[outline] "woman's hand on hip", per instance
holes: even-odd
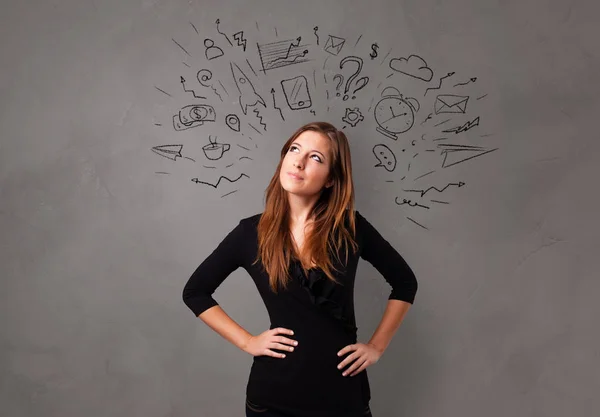
[[[284,358],[285,354],[273,351],[272,349],[287,351],[292,352],[299,342],[284,336],[280,336],[280,334],[289,335],[294,335],[293,330],[280,327],[278,328],[268,330],[256,336],[251,336],[246,343],[244,351],[254,356],[270,356],[278,358]]]
[[[338,352],[338,356],[342,356],[350,352],[353,352],[338,364],[338,368],[340,370],[351,364],[351,366],[343,372],[343,376],[354,376],[361,372],[369,366],[377,363],[383,352],[382,352],[372,344],[355,343],[345,347]]]

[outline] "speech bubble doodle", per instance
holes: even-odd
[[[373,153],[375,156],[375,158],[380,162],[374,166],[377,167],[381,167],[385,168],[389,172],[393,172],[396,167],[396,158],[394,154],[391,149],[387,146],[383,144],[378,144],[373,147]]]

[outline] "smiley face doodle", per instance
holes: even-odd
[[[391,149],[387,146],[383,144],[378,144],[373,147],[373,153],[375,156],[375,158],[380,162],[374,166],[377,167],[381,167],[385,168],[389,172],[395,171],[396,166],[396,158],[394,154]]]

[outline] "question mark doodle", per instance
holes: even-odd
[[[355,62],[358,66],[357,71],[347,78],[343,99],[345,102],[348,98],[348,92],[351,84],[361,71],[363,66],[363,62],[362,58],[354,56],[349,56],[340,61],[340,69],[343,69],[343,66],[348,62]],[[356,84],[360,86],[354,90],[353,93],[363,88],[367,85],[369,81],[369,77],[361,77]],[[356,96],[353,96],[352,99],[356,99]]]
[[[344,76],[340,74],[337,74],[333,77],[334,81],[337,77],[339,80],[339,81],[336,87],[336,96],[340,96],[339,90],[343,82]]]

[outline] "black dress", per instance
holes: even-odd
[[[370,402],[370,387],[366,369],[355,376],[343,376],[337,365],[345,358],[337,356],[337,352],[346,346],[357,342],[357,331],[354,310],[354,283],[359,257],[369,261],[392,287],[389,298],[413,303],[417,289],[417,281],[411,269],[400,255],[360,213],[356,211],[356,238],[359,248],[358,253],[349,252],[348,261],[344,266],[334,259],[336,283],[328,279],[320,269],[312,268],[305,274],[298,260],[293,260],[290,266],[291,279],[287,289],[276,294],[270,290],[268,276],[260,264],[252,264],[258,251],[257,228],[260,213],[242,220],[200,265],[189,279],[183,291],[183,300],[196,316],[217,303],[212,296],[214,292],[227,276],[239,267],[243,267],[254,281],[269,315],[271,328],[284,327],[295,331],[291,338],[298,341],[298,346],[283,359],[266,356],[254,356],[246,391],[247,400],[255,405],[295,417],[324,417],[341,416],[364,412]]]

